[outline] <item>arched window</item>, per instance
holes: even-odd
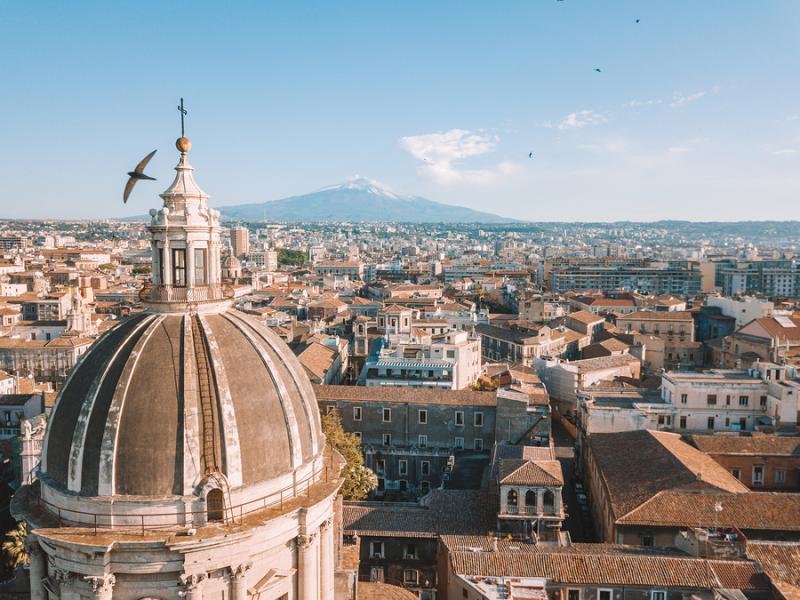
[[[224,521],[224,514],[225,510],[224,501],[224,495],[221,489],[216,488],[209,491],[206,497],[207,521]]]
[[[537,499],[537,495],[535,491],[531,490],[528,490],[525,495],[525,503],[526,507],[530,507],[535,508]]]
[[[507,496],[507,505],[512,506],[517,506],[518,500],[517,491],[512,489],[508,491]]]
[[[550,490],[546,490],[543,497],[543,503],[545,511],[551,511],[554,509],[555,501],[555,497],[554,493]]]

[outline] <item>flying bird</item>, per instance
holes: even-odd
[[[638,23],[636,24],[640,23],[640,19],[638,18],[635,20],[635,23]]]
[[[157,151],[155,149],[140,161],[133,171],[127,173],[130,177],[125,187],[123,198],[124,203],[126,203],[135,185],[138,180],[153,180],[157,179],[144,174],[144,169]]]
[[[533,156],[533,152],[529,152],[529,153],[528,157],[531,158],[533,158],[534,154]]]
[[[602,72],[600,68],[594,68],[594,71],[600,73]]]

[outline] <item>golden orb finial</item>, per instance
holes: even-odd
[[[188,137],[182,136],[176,140],[176,148],[182,153],[188,153],[191,148],[191,142]]]

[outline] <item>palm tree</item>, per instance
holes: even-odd
[[[25,521],[20,521],[16,528],[6,533],[7,541],[3,542],[2,548],[12,569],[17,569],[21,564],[28,565],[29,561],[25,548],[25,543],[28,531],[27,524]]]

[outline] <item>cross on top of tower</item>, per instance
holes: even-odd
[[[184,99],[180,97],[180,104],[177,108],[181,115],[181,137],[185,137],[185,130],[184,117],[189,113],[184,107]]]

